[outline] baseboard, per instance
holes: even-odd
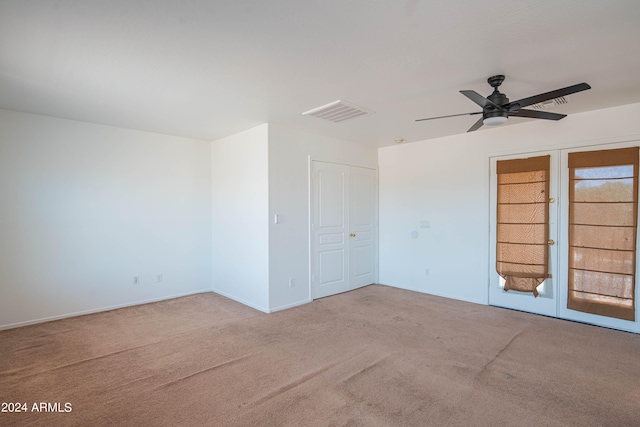
[[[408,286],[398,285],[394,285],[379,283],[381,285],[401,289],[431,295],[450,299],[472,303],[483,305],[489,305],[487,301],[480,300],[478,299],[466,298],[456,295],[446,293],[434,292],[419,288]]]
[[[116,309],[140,305],[166,300],[197,294],[211,292],[211,288],[166,296],[127,303],[104,307],[59,315],[21,322],[4,325],[0,325],[0,330],[4,330],[41,323],[79,316],[114,310]]]
[[[223,291],[214,288],[210,290],[210,291],[230,299],[255,309],[262,312],[267,313],[267,314],[271,312],[268,308],[265,308],[244,300],[235,296],[229,294]]]
[[[295,307],[307,304],[313,301],[309,299],[305,299],[307,300],[303,300],[293,303],[284,305],[269,309],[272,313],[275,312]]]

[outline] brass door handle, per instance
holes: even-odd
[[[356,234],[354,233],[350,233],[350,237],[356,237]]]
[[[552,239],[549,239],[548,242],[549,245],[554,245],[555,243],[556,242]]]

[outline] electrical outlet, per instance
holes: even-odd
[[[426,269],[425,270],[425,276],[429,276],[430,274],[430,269],[428,268]]]
[[[289,287],[291,288],[295,287],[295,280],[292,278],[290,278],[289,281]]]
[[[140,276],[134,276],[133,279],[133,285],[139,285],[140,283]]]
[[[156,278],[156,282],[159,283],[163,282],[163,275],[161,274],[157,274]]]

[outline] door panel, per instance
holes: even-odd
[[[319,253],[319,273],[318,282],[319,286],[325,288],[330,285],[337,285],[339,286],[345,283],[344,266],[344,262],[345,254],[343,249],[338,249],[336,250],[324,250]]]
[[[558,161],[556,152],[536,152],[509,156],[491,157],[490,200],[490,255],[489,304],[497,306],[551,316],[557,316],[557,298],[558,292],[557,277],[557,245],[553,244],[549,245],[549,272],[551,277],[547,278],[537,289],[540,294],[536,297],[531,293],[512,290],[504,291],[504,285],[503,280],[496,271],[496,238],[497,194],[497,178],[496,169],[497,161],[550,155],[550,170],[549,197],[555,199],[553,203],[549,202],[549,239],[555,242],[557,234],[556,227],[558,211],[557,204],[558,185],[557,183]]]
[[[319,205],[318,225],[325,231],[332,228],[339,228],[343,233],[345,225],[345,208],[346,196],[345,192],[346,180],[345,172],[341,170],[334,170],[329,166],[317,170]]]
[[[351,196],[350,203],[351,216],[350,221],[352,227],[365,227],[368,231],[373,227],[375,214],[374,207],[375,199],[374,195],[375,185],[375,171],[370,169],[350,167]]]
[[[312,167],[311,228],[311,244],[312,298],[318,298],[346,291],[375,282],[376,236],[376,208],[377,186],[376,171],[371,169],[313,161]]]
[[[562,280],[562,287],[559,295],[558,316],[566,319],[635,332],[640,332],[640,304],[638,304],[638,263],[636,262],[635,280],[636,284],[635,288],[636,308],[635,315],[636,321],[625,320],[573,310],[567,308],[568,292],[569,238],[569,220],[568,216],[569,196],[569,179],[568,156],[570,152],[578,152],[613,149],[638,146],[638,141],[568,149],[560,150],[561,178],[561,209],[559,230],[560,234],[559,242],[560,258],[560,273]],[[624,241],[626,235],[612,236],[610,237],[619,241]],[[585,241],[580,245],[589,246],[589,242]]]
[[[371,259],[373,254],[370,246],[366,246],[364,247],[357,247],[353,248],[352,252],[353,266],[351,273],[352,279],[359,279],[365,276],[373,274]],[[371,284],[371,282],[365,284]]]
[[[353,289],[375,283],[375,222],[376,190],[376,179],[375,170],[355,167],[350,167],[349,175],[350,183],[350,260],[350,288]]]
[[[348,172],[343,165],[317,162],[313,162],[313,179],[315,203],[313,205],[313,214],[315,254],[313,258],[313,265],[315,272],[315,284],[312,290],[312,297],[317,298],[349,290],[349,282],[346,269],[349,254],[347,240],[347,198]]]

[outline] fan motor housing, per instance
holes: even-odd
[[[492,105],[488,104],[483,107],[483,119],[494,117],[508,117],[508,111],[501,106],[509,103],[509,99],[505,95],[496,90],[486,98],[493,103],[501,108],[496,108]]]
[[[508,111],[500,109],[500,110],[495,109],[489,110],[484,109],[486,110],[484,111],[483,112],[483,119],[485,119],[493,117],[508,117]]]
[[[509,103],[509,98],[505,95],[500,92],[496,89],[492,94],[487,97],[490,101],[499,106],[505,105]]]

